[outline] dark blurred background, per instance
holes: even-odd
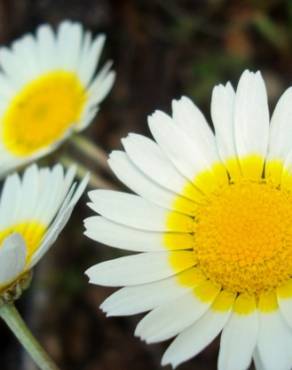
[[[46,22],[54,25],[66,18],[79,21],[94,33],[103,32],[107,33],[107,42],[102,60],[113,59],[117,77],[113,90],[102,105],[101,112],[85,134],[107,151],[120,147],[120,138],[132,131],[148,134],[145,117],[156,109],[170,110],[171,99],[179,97],[184,94],[191,96],[209,118],[209,107],[211,91],[214,84],[231,80],[235,85],[242,70],[246,68],[262,70],[267,83],[272,107],[280,93],[292,83],[292,4],[291,0],[235,1],[210,0],[41,0],[0,0],[0,42],[5,45],[26,32],[34,31],[39,24]],[[83,271],[98,261],[117,256],[117,251],[100,246],[83,237],[82,219],[91,214],[84,197],[57,243],[36,270],[33,286],[17,304],[36,335],[63,370],[160,370],[160,359],[167,343],[146,346],[132,335],[139,317],[105,319],[98,306],[112,290],[101,287],[89,286]],[[4,325],[0,322],[0,370],[31,370],[35,367],[21,351],[20,347]],[[219,342],[215,342],[196,358],[181,366],[180,370],[215,370]],[[73,155],[72,148],[66,145],[50,161],[56,161],[63,151]],[[92,169],[99,170],[95,163],[86,162]]]

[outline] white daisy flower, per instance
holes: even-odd
[[[173,101],[171,117],[157,110],[149,119],[149,126],[155,141],[139,135],[131,134],[122,141],[126,152],[115,151],[110,155],[109,164],[119,179],[138,195],[102,190],[90,191],[90,207],[100,215],[85,219],[86,236],[107,245],[140,253],[97,264],[87,271],[91,283],[109,286],[125,286],[108,298],[101,307],[109,316],[134,314],[150,311],[138,324],[135,334],[149,343],[175,338],[163,356],[162,363],[176,366],[198,354],[222,331],[218,365],[218,370],[246,370],[253,358],[258,370],[289,370],[292,366],[292,124],[292,88],[288,89],[279,100],[270,122],[266,88],[260,73],[245,71],[241,77],[235,93],[230,83],[214,87],[211,105],[211,115],[215,130],[215,136],[200,110],[186,97]]]
[[[28,34],[13,43],[10,48],[0,47],[0,107],[0,174],[10,169],[39,157],[53,150],[72,133],[81,131],[88,126],[98,110],[98,106],[108,93],[113,84],[115,76],[114,72],[110,71],[111,63],[107,62],[97,75],[95,73],[106,37],[102,34],[93,39],[91,33],[83,30],[81,24],[65,21],[59,25],[56,34],[49,25],[43,25],[37,28],[36,36]]]
[[[66,224],[77,202],[84,191],[88,181],[87,175],[77,187],[73,181],[76,170],[72,166],[65,174],[62,165],[56,165],[52,169],[46,168],[39,169],[35,164],[25,170],[22,180],[17,173],[8,176],[4,183],[0,199],[0,296],[15,285],[21,277],[33,268],[48,250],[55,241],[59,234]]]

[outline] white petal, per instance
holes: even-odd
[[[266,157],[269,134],[269,113],[266,88],[260,72],[253,73],[248,71],[245,71],[240,78],[236,93],[234,117],[235,123],[234,132],[237,152],[240,158],[246,156],[254,154]]]
[[[292,137],[292,125],[291,121],[292,109],[292,89],[291,87],[284,92],[284,93],[280,98],[276,106],[271,119],[270,135],[270,139],[268,153],[268,160],[276,159],[285,161],[289,152],[291,151],[292,147],[291,143]]]
[[[63,67],[64,69],[75,70],[79,59],[83,31],[81,25],[78,23],[73,23],[69,21],[64,21],[58,26],[57,41],[57,50],[59,61],[60,67]]]
[[[33,164],[28,167],[25,171],[23,175],[22,182],[22,187],[21,192],[23,195],[21,198],[21,202],[19,208],[18,219],[32,219],[34,214],[35,209],[39,198],[39,171],[37,165]]]
[[[77,132],[79,132],[87,128],[91,123],[97,114],[99,110],[97,107],[90,107],[90,109],[85,112],[84,112],[83,116],[80,121],[74,128]]]
[[[37,43],[35,38],[30,34],[26,34],[20,39],[15,41],[12,46],[13,57],[17,59],[21,64],[21,68],[18,68],[18,72],[24,82],[28,82],[32,79],[36,78],[40,72],[40,67],[38,55]]]
[[[20,199],[18,203],[17,221],[38,220],[47,226],[48,226],[58,211],[68,192],[69,187],[72,183],[75,172],[74,167],[70,168],[65,177],[63,168],[60,164],[56,164],[52,169],[46,168],[39,169],[34,165],[27,168],[24,174],[22,184],[20,187]],[[17,200],[17,191],[14,196]],[[0,216],[1,214],[1,206],[0,208]],[[6,215],[5,218],[7,220]]]
[[[51,26],[49,25],[41,25],[37,30],[36,36],[38,44],[38,49],[40,68],[43,72],[53,69],[57,67],[58,60],[56,57],[57,52],[56,45],[55,35]]]
[[[193,325],[186,329],[177,336],[165,352],[162,361],[162,366],[170,364],[175,367],[191,358],[195,356],[211,343],[220,332],[228,320],[230,314],[230,310],[225,312],[214,312],[213,310],[209,310],[196,322]]]
[[[30,267],[34,267],[50,248],[55,242],[59,235],[66,225],[69,219],[74,208],[73,207],[69,207],[61,213],[57,215],[56,219],[54,221],[47,232],[43,241],[41,245],[35,254],[34,254],[30,264]]]
[[[292,329],[292,301],[291,297],[284,298],[279,296],[278,296],[278,302],[280,309],[281,312],[285,319]]]
[[[21,191],[21,183],[18,174],[14,174],[7,177],[4,184],[1,195],[0,210],[0,229],[3,229],[12,225],[17,221],[17,212],[19,208],[19,204],[22,196]]]
[[[255,368],[257,370],[266,370],[263,365],[260,357],[258,351],[257,347],[254,352],[253,357]]]
[[[175,100],[172,102],[173,114],[173,119],[184,132],[191,140],[194,146],[200,149],[200,152],[204,153],[205,157],[207,158],[209,163],[219,162],[217,151],[216,144],[214,135],[209,126],[208,123],[202,113],[190,99],[186,97],[183,97],[179,100]]]
[[[108,61],[99,72],[90,85],[88,89],[89,95],[89,104],[94,105],[98,104],[104,99],[111,89],[114,83],[116,75],[114,71],[110,71],[111,65],[112,67],[112,62]]]
[[[26,252],[26,248],[25,243],[22,237],[18,233],[12,234],[4,240],[0,249],[0,286],[3,286],[9,284],[23,272],[25,268]]]
[[[102,35],[97,36],[88,49],[83,51],[83,55],[78,69],[78,73],[81,79],[85,86],[90,82],[97,67],[99,60],[105,41],[105,37],[102,33]]]
[[[132,162],[144,173],[152,179],[152,180],[165,188],[180,194],[186,186],[190,184],[185,177],[180,174],[158,145],[150,139],[141,135],[134,134],[130,134],[127,138],[122,139],[123,145]]]
[[[61,232],[67,223],[70,217],[73,210],[73,207],[69,207],[67,208],[61,212],[59,212],[56,218],[48,230],[41,245],[34,254],[30,262],[29,267],[33,268],[45,254],[50,248],[54,243]]]
[[[277,298],[279,306],[281,313],[284,317],[286,321],[292,330],[292,299],[290,295],[291,294],[282,294],[281,287],[279,288],[277,292]],[[285,290],[285,285],[284,288]]]
[[[53,222],[50,226],[40,246],[34,254],[31,260],[30,265],[31,268],[36,265],[39,261],[54,243],[61,232],[67,223],[76,204],[80,198],[84,191],[87,185],[88,181],[88,176],[89,175],[85,176],[76,189],[75,184],[72,185],[60,208],[58,213]]]
[[[189,136],[176,125],[174,123],[171,118],[164,113],[157,110],[148,120],[151,133],[159,145],[170,159],[178,170],[191,181],[193,181],[198,173],[208,170],[214,163],[211,163],[207,161],[209,148],[207,146],[203,152],[202,152],[198,146],[191,140]]]
[[[78,67],[78,74],[80,78],[81,81],[84,81],[84,72],[87,73],[86,68],[86,67],[88,64],[88,55],[91,47],[92,41],[92,36],[91,32],[87,31],[85,31],[83,37],[80,53]],[[92,77],[93,76],[89,77],[92,78]]]
[[[72,183],[77,171],[77,166],[75,165],[70,165],[70,166],[67,170],[65,175],[64,184],[64,193],[67,193],[69,188],[71,187]]]
[[[253,313],[240,315],[234,312],[227,324],[224,328],[221,337],[218,365],[218,370],[244,370],[248,369],[256,345],[258,332],[258,318],[257,313],[255,310]]]
[[[262,313],[259,315],[260,323],[258,341],[257,348],[260,360],[265,370],[290,370],[292,366],[292,332],[278,310],[270,313]]]
[[[166,245],[165,238],[165,233],[147,231],[139,230],[115,223],[100,216],[93,216],[84,220],[86,230],[84,233],[87,237],[106,245],[117,248],[131,251],[144,252],[151,252],[168,250],[187,249],[189,248],[189,243],[184,245],[184,238],[188,238],[188,235],[180,233],[176,234],[172,233],[173,237],[182,242],[178,245],[172,246]]]
[[[8,76],[4,75],[2,71],[0,71],[0,94],[2,101],[10,101],[10,100],[14,95],[17,90],[17,86],[18,86],[16,83],[16,87],[13,83],[13,82]],[[7,103],[4,106],[5,109]],[[1,106],[2,110],[4,109]]]
[[[115,151],[110,154],[110,158],[108,162],[112,170],[118,178],[121,181],[133,191],[142,197],[159,206],[169,209],[185,212],[185,205],[181,205],[181,202],[174,202],[178,197],[175,193],[168,191],[152,181],[141,172],[130,160],[126,153],[119,151]],[[189,209],[192,210],[192,203],[184,199],[184,203],[189,203]],[[194,204],[193,208],[195,208]]]
[[[192,220],[190,217],[177,213],[177,216],[183,221],[169,226],[167,222],[168,211],[153,204],[138,196],[126,193],[116,191],[104,190],[95,190],[88,193],[92,203],[88,204],[94,211],[99,213],[110,220],[118,223],[143,230],[158,231],[165,231],[169,230],[174,231],[190,231],[192,226]]]
[[[178,283],[178,277],[172,277],[142,285],[125,287],[117,291],[105,300],[100,307],[103,311],[107,313],[107,316],[111,316],[132,315],[140,313],[153,309],[182,295],[192,288],[186,287]]]
[[[192,259],[193,252],[169,252],[156,252],[154,253],[143,253],[135,255],[126,256],[103,262],[91,267],[85,272],[88,276],[91,283],[108,286],[122,286],[142,284],[159,280],[172,276],[179,272],[191,267],[196,263]],[[186,263],[178,269],[174,270],[170,262],[170,255],[181,257],[182,253],[186,256],[189,256],[188,263]]]
[[[35,215],[43,222],[48,225],[55,216],[58,211],[63,203],[65,198],[66,197],[71,186],[76,172],[75,166],[69,167],[68,171],[64,175],[64,169],[60,164],[56,164],[49,172],[49,176],[45,173],[42,174],[43,168],[40,172],[40,198],[37,206],[35,211]]]
[[[237,153],[236,152],[234,137],[234,111],[235,93],[233,88],[231,84],[227,82],[226,86],[220,85],[215,86],[212,93],[211,108],[211,114],[216,136],[216,141],[220,157],[224,162],[228,159],[236,157]]]
[[[59,208],[60,204],[63,199],[64,177],[64,171],[62,166],[59,164],[54,166],[50,173],[47,183],[41,183],[41,177],[40,179],[40,183],[38,191],[39,195],[38,203],[34,211],[34,215],[39,216],[41,221],[48,225],[51,221],[55,215]]]
[[[70,200],[68,207],[75,207],[75,206],[83,194],[84,192],[87,187],[89,181],[90,175],[89,173],[86,173],[82,180],[79,184],[76,190],[73,194],[72,198]],[[64,202],[65,204],[65,201]]]
[[[4,47],[3,47],[1,48],[0,49],[0,58],[1,68],[3,72],[8,78],[8,79],[14,88],[18,89],[22,86],[25,81],[22,76],[18,69],[22,67],[19,64],[20,61],[15,56],[8,48]]]
[[[193,291],[191,291],[175,299],[171,303],[171,308],[168,302],[156,308],[144,317],[139,323],[134,334],[140,337],[148,343],[152,343],[162,341],[170,338],[176,335],[191,325],[203,315],[208,309],[211,303],[206,303],[198,299]]]

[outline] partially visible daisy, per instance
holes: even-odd
[[[62,165],[57,165],[52,168],[38,168],[35,164],[25,170],[22,180],[17,173],[11,175],[5,180],[0,198],[0,299],[8,291],[13,290],[23,276],[33,268],[53,244],[69,218],[75,205],[84,191],[88,181],[87,175],[78,186],[73,181],[75,174],[75,168],[71,167],[65,174]]]
[[[150,344],[175,337],[163,357],[162,364],[176,366],[198,354],[222,331],[218,365],[218,370],[246,370],[253,359],[258,370],[289,370],[292,366],[292,150],[292,88],[288,89],[280,99],[270,121],[266,89],[261,74],[245,71],[241,76],[236,92],[230,84],[216,86],[212,92],[211,115],[215,130],[215,136],[200,111],[187,97],[173,102],[172,118],[159,110],[149,118],[149,126],[155,141],[139,135],[131,134],[123,141],[125,152],[115,151],[110,155],[109,164],[119,179],[138,195],[102,190],[90,191],[90,207],[100,215],[85,219],[86,236],[109,246],[142,253],[132,255],[97,264],[87,271],[91,283],[109,286],[125,286],[107,298],[101,307],[109,316],[134,314],[150,311],[138,324],[135,334]]]
[[[105,35],[99,35],[93,39],[91,33],[83,30],[81,24],[68,21],[63,21],[55,33],[50,25],[42,25],[37,29],[35,37],[29,33],[13,43],[10,48],[2,47],[0,51],[0,123],[0,174],[21,164],[29,162],[53,150],[72,133],[80,131],[86,128],[96,114],[100,103],[108,93],[113,84],[115,76],[114,72],[110,70],[112,64],[108,61],[96,76],[96,70],[105,40]]]

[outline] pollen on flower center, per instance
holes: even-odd
[[[85,102],[87,97],[86,92],[75,73],[62,71],[54,71],[46,74],[27,84],[11,101],[1,123],[1,133],[4,144],[9,151],[15,155],[20,156],[24,156],[29,155],[59,140],[79,119]]]
[[[225,187],[221,191],[210,196],[207,205],[200,207],[195,224],[194,236],[195,240],[195,252],[198,258],[200,267],[207,277],[231,291],[239,293],[244,292],[257,295],[276,287],[290,278],[292,274],[292,194],[265,182],[259,183],[243,180]]]

